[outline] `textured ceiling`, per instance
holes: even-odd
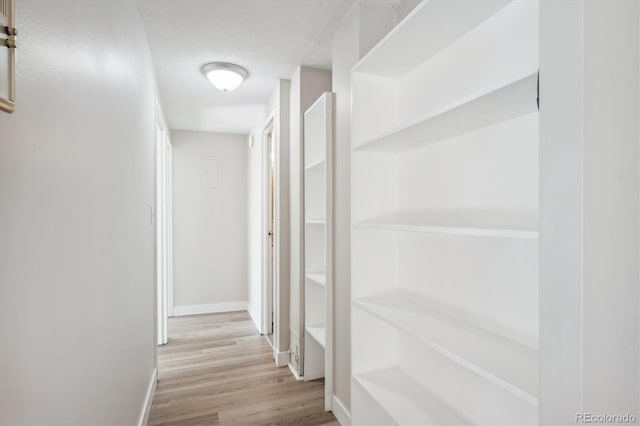
[[[355,0],[139,0],[140,12],[147,34],[158,77],[163,108],[169,127],[176,129],[246,133],[254,127],[268,97],[279,78],[289,79],[298,65],[331,68],[331,37],[340,20]],[[212,86],[200,72],[201,65],[213,61],[233,62],[244,67],[251,73],[249,79],[233,92],[220,92]]]

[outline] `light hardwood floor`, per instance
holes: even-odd
[[[247,312],[228,313],[169,318],[169,343],[158,349],[159,379],[149,419],[149,425],[339,425],[332,414],[323,411],[324,381],[296,382],[288,368],[279,368],[275,366],[270,345],[257,331]]]

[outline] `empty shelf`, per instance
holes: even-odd
[[[366,55],[354,66],[353,71],[397,78],[403,75],[441,50],[509,4],[513,0],[430,0],[419,5]]]
[[[308,273],[310,274],[306,274],[306,278],[311,281],[317,284],[324,286],[326,283],[325,274],[317,274]]]
[[[306,224],[311,225],[323,225],[325,224],[325,220],[323,219],[307,219],[305,222]]]
[[[458,425],[470,424],[450,407],[429,392],[398,368],[390,368],[354,375],[355,379],[399,425],[404,425]]]
[[[353,223],[354,228],[387,230],[394,231],[420,232],[504,238],[531,239],[538,239],[537,218],[534,214],[530,214],[519,212],[479,211],[470,210],[464,211],[443,211],[406,212],[378,217],[370,220]]]
[[[326,335],[324,327],[317,327],[307,326],[306,329],[307,333],[315,340],[317,341],[322,348],[325,348],[325,335]]]
[[[366,311],[394,327],[419,339],[430,348],[460,365],[533,405],[537,405],[537,366],[538,352],[533,339],[528,336],[517,335],[512,331],[497,328],[493,325],[444,305],[428,301],[412,293],[400,290],[396,290],[354,300],[354,305]]]
[[[304,170],[309,171],[318,167],[323,167],[325,164],[325,159],[318,161],[306,166]]]
[[[451,104],[416,121],[396,128],[384,134],[362,142],[356,145],[355,150],[367,150],[396,153],[425,146],[429,144],[522,116],[537,111],[537,71],[525,77],[500,88],[487,92],[481,93]]]

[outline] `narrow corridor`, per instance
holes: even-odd
[[[148,425],[209,425],[213,424],[238,425],[321,425],[338,424],[331,413],[323,411],[323,381],[297,382],[287,368],[277,368],[274,364],[271,348],[263,336],[259,335],[247,312],[227,313],[169,318],[169,344],[158,348],[159,378]]]

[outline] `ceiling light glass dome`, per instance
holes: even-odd
[[[202,72],[215,87],[222,91],[230,91],[235,89],[241,85],[243,81],[248,78],[248,72],[243,68],[235,64],[220,62],[212,62],[202,67]]]

